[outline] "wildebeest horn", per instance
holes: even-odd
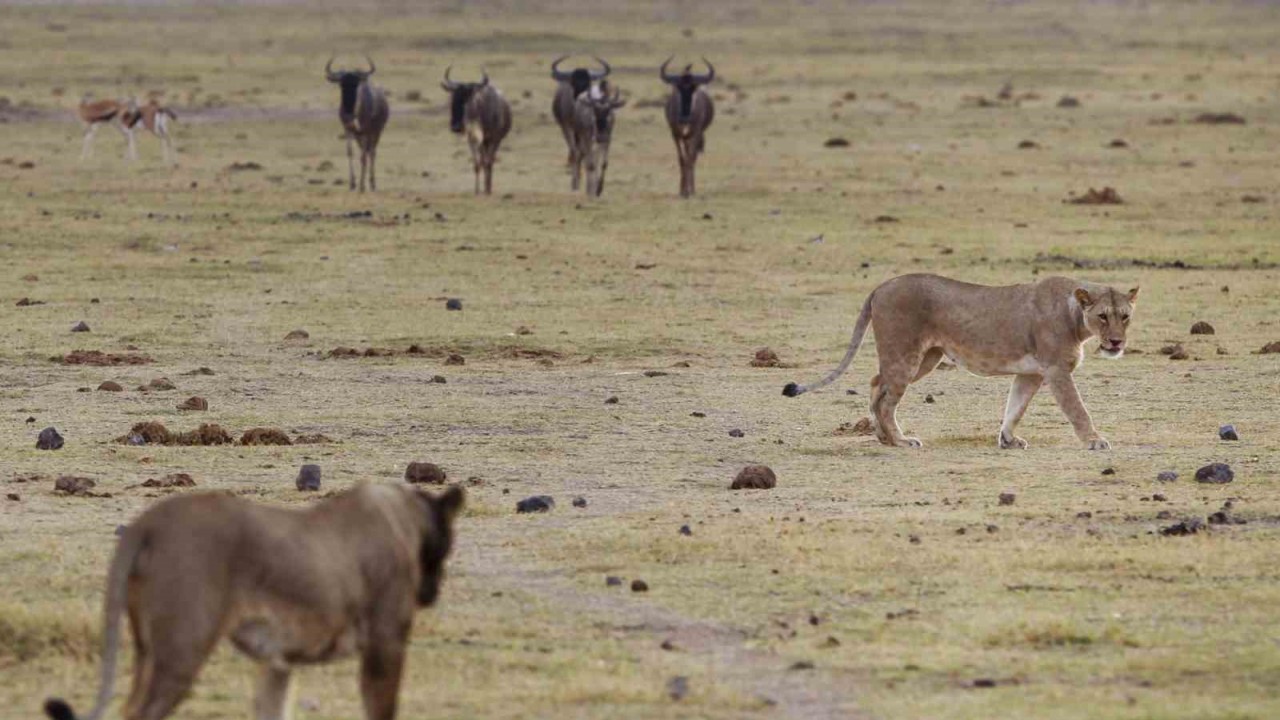
[[[598,73],[596,72],[591,72],[591,77],[596,80],[602,79],[608,76],[611,72],[611,67],[606,61],[597,56],[591,56],[602,66],[603,71]]]
[[[561,82],[568,82],[572,74],[558,70],[558,65],[570,56],[566,55],[562,55],[551,64],[551,68],[552,78]]]
[[[363,55],[367,61],[369,65],[369,70],[365,74],[366,76],[371,75],[376,71],[376,67],[374,63],[368,54]]]
[[[667,83],[673,83],[676,77],[668,75],[667,68],[674,56],[669,56],[663,63],[660,68],[660,78]]]
[[[335,82],[339,79],[339,75],[332,72],[331,67],[334,59],[331,55],[331,57],[327,63],[325,69],[326,79],[331,82]]]
[[[450,92],[454,91],[457,87],[457,83],[450,80],[451,65],[448,65],[444,74],[444,79],[441,84],[442,88],[447,91]]]
[[[709,73],[704,76],[695,76],[695,78],[698,82],[704,84],[709,83],[715,78],[715,68],[705,57],[701,57],[703,63],[707,66]]]

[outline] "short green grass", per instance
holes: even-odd
[[[94,693],[102,582],[116,529],[155,500],[138,482],[173,472],[270,502],[303,504],[291,481],[302,462],[322,464],[326,488],[398,479],[409,460],[437,461],[471,498],[439,607],[421,613],[401,702],[404,717],[1266,718],[1278,714],[1276,625],[1280,356],[1253,353],[1279,336],[1276,36],[1280,14],[1258,4],[863,4],[821,3],[381,5],[357,17],[336,4],[239,7],[118,5],[3,7],[0,174],[0,334],[0,487],[21,499],[0,501],[0,717],[36,717],[43,697],[62,694],[84,709]],[[1112,453],[1085,453],[1046,394],[1024,420],[1025,453],[994,449],[1007,382],[938,371],[910,391],[899,416],[925,449],[892,450],[834,429],[864,415],[874,340],[840,385],[791,401],[779,396],[785,381],[814,379],[837,363],[864,295],[886,278],[918,270],[995,284],[1065,273],[1142,290],[1129,356],[1115,363],[1089,357],[1076,378]],[[549,59],[570,50],[605,54],[625,95],[604,198],[570,194],[561,139],[550,117]],[[368,49],[393,100],[375,194],[349,194],[334,91],[320,74],[331,51],[350,65]],[[656,66],[670,53],[716,63],[718,116],[699,167],[699,198],[680,202],[674,153],[661,116]],[[501,151],[493,198],[474,198],[464,142],[448,133],[439,76],[451,61],[460,79],[487,70],[514,105],[516,128]],[[158,94],[177,109],[178,168],[163,168],[155,138],[139,137],[140,163],[125,168],[120,137],[104,128],[85,163],[71,109],[86,90],[100,97]],[[279,448],[129,448],[112,441],[143,419],[186,431],[201,422],[326,434],[337,443]],[[251,705],[253,668],[224,647],[178,715],[242,717]],[[348,718],[361,712],[353,662],[302,671],[299,718]],[[1246,523],[1183,538],[1159,536],[1160,526],[1216,511],[1228,498]],[[76,348],[121,352],[132,345],[155,364],[97,369],[50,361]],[[780,484],[770,492],[728,492],[731,477],[750,461],[772,465]],[[58,474],[90,475],[109,498],[54,497]],[[333,347],[405,349],[413,343],[427,354],[328,360]],[[1208,461],[1231,462],[1236,483],[1202,487],[1190,475]],[[1080,207],[1063,201],[1103,185],[1117,188],[1125,205]],[[553,514],[516,517],[514,501],[535,492],[557,497]],[[63,451],[36,452],[35,433],[53,424],[68,437]],[[761,346],[773,347],[790,369],[748,367]],[[1237,112],[1246,125],[1197,124],[1203,112]],[[604,585],[607,574],[648,582],[648,594]],[[207,414],[174,409],[191,394],[209,399]],[[1158,349],[1181,341],[1193,358],[1170,362]],[[175,381],[176,391],[134,390],[159,375]],[[672,701],[666,682],[687,676],[689,695]],[[1216,439],[1222,422],[1240,428],[1239,444]],[[1189,336],[1194,320],[1211,321],[1215,336]],[[1017,101],[989,103],[1007,81]],[[310,331],[306,343],[282,340],[295,327]],[[110,378],[126,392],[92,391]]]

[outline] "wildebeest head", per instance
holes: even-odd
[[[678,119],[683,122],[687,122],[692,112],[693,96],[698,87],[712,82],[715,76],[714,66],[705,57],[701,59],[707,67],[709,72],[704,75],[695,74],[691,72],[692,65],[686,65],[682,72],[678,74],[667,74],[667,67],[673,58],[669,57],[660,68],[660,76],[663,81],[672,86],[680,95],[680,107]]]
[[[611,134],[615,110],[624,106],[627,102],[620,98],[620,91],[615,89],[611,97],[603,92],[599,98],[593,96],[590,100],[596,124],[597,136],[606,140]]]
[[[570,83],[575,98],[590,89],[593,82],[599,82],[608,76],[611,71],[610,65],[600,57],[592,56],[602,67],[601,71],[591,71],[584,68],[578,68],[570,72],[560,71],[558,65],[570,56],[565,55],[558,58],[553,62],[551,67],[553,80]]]
[[[449,77],[451,69],[451,64],[446,70],[441,86],[445,91],[451,93],[451,104],[450,127],[451,131],[457,133],[464,132],[465,109],[467,104],[478,90],[488,86],[489,80],[487,73],[482,71],[482,80],[478,83],[461,83],[453,81]]]
[[[330,82],[339,84],[341,92],[341,113],[350,114],[354,113],[357,92],[360,84],[376,71],[376,67],[371,59],[366,54],[365,57],[369,64],[369,70],[365,71],[353,70],[340,70],[336,72],[332,70],[333,57],[331,57],[325,68],[326,79]]]
[[[451,550],[453,539],[453,523],[464,502],[464,492],[455,485],[437,496],[421,491],[415,490],[426,509],[429,522],[419,552],[421,579],[416,598],[420,607],[429,606],[435,602],[445,573],[444,564]]]

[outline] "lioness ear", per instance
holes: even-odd
[[[433,498],[433,501],[440,510],[451,520],[464,505],[465,495],[464,491],[458,486],[451,486],[439,495]]]
[[[1128,293],[1128,298],[1131,304],[1135,303],[1140,291],[1140,287],[1135,287],[1130,289]]]
[[[1077,288],[1074,292],[1074,297],[1081,306],[1085,308],[1092,306],[1094,301],[1088,291],[1083,288]]]

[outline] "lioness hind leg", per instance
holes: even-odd
[[[922,447],[922,442],[917,438],[904,436],[896,419],[896,408],[904,395],[907,383],[891,383],[882,381],[872,401],[872,414],[875,419],[877,437],[883,444],[900,447]]]

